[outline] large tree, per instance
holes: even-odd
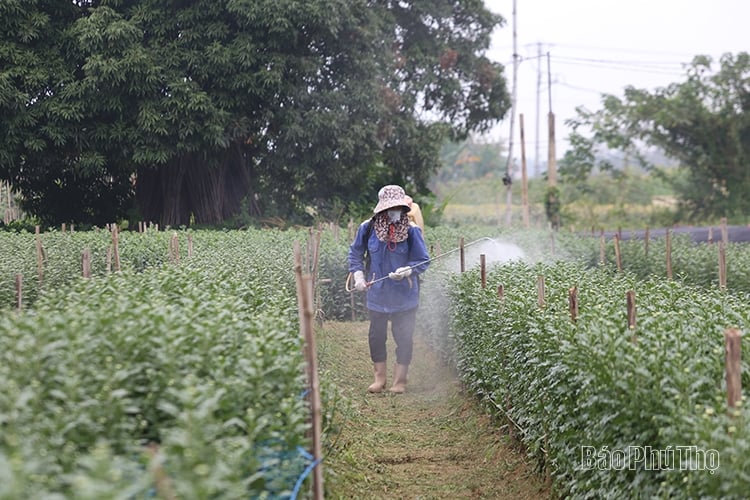
[[[126,208],[131,190],[109,171],[119,166],[114,160],[108,163],[100,151],[102,141],[98,140],[93,121],[85,113],[83,101],[64,97],[69,89],[83,74],[81,66],[74,63],[76,43],[69,30],[80,15],[80,9],[71,2],[48,1],[26,2],[9,0],[0,3],[0,178],[10,182],[22,195],[25,209],[48,220],[85,220],[96,216],[111,221]]]
[[[0,175],[21,191],[27,209],[52,223],[69,220],[99,223],[122,216],[135,205],[143,218],[167,224],[218,223],[248,207],[253,215],[301,213],[304,207],[369,200],[380,183],[398,181],[420,191],[438,164],[439,147],[445,137],[464,138],[470,131],[487,129],[507,112],[509,101],[502,67],[484,57],[492,31],[503,19],[487,11],[481,1],[422,0],[407,2],[352,0],[128,0],[62,2],[53,0],[3,1],[0,24]]]
[[[597,151],[604,147],[623,151],[647,168],[653,168],[643,153],[646,146],[656,147],[677,161],[686,174],[675,188],[680,196],[680,202],[687,215],[696,218],[750,213],[750,95],[750,54],[742,52],[736,55],[726,54],[720,59],[718,69],[714,68],[712,59],[706,56],[696,56],[687,69],[686,80],[651,92],[631,87],[625,89],[624,97],[607,96],[603,97],[603,109],[595,112],[579,109],[578,118],[572,121],[571,149],[563,162],[570,177],[580,178],[596,167],[613,168],[610,163],[597,163]]]

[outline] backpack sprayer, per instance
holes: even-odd
[[[422,265],[446,256],[455,252],[459,251],[462,247],[458,247],[418,263],[407,268],[411,270]],[[491,238],[487,237],[482,237],[463,245],[463,249],[481,241],[495,241]],[[351,281],[354,274],[350,272],[347,277],[345,288],[347,292],[352,292],[356,290],[350,287]],[[367,282],[366,285],[368,288],[373,284],[390,278],[387,275],[380,278]]]

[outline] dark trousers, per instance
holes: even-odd
[[[388,325],[390,319],[392,333],[396,346],[396,360],[398,364],[409,365],[412,359],[413,345],[413,334],[415,326],[417,308],[394,313],[383,313],[370,310],[369,345],[372,362],[384,362],[388,359],[386,346]]]

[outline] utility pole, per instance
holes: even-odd
[[[513,153],[514,122],[516,113],[517,93],[517,81],[519,57],[517,49],[517,24],[516,19],[517,17],[516,0],[513,0],[513,8],[512,12],[513,22],[513,74],[511,115],[509,144],[506,171],[503,181],[506,187],[506,226],[510,227],[512,222],[512,175]]]
[[[528,229],[530,225],[528,195],[528,186],[527,169],[525,149],[524,118],[523,113],[519,113],[519,119],[520,137],[521,159],[522,185],[521,193],[522,201],[523,227]]]
[[[535,145],[534,174],[537,178],[541,174],[540,155],[539,157],[540,149],[540,100],[542,84],[542,47],[540,41],[537,44],[538,53],[537,51],[537,89],[536,100]]]
[[[551,79],[550,58],[550,53],[547,52],[548,84],[549,105],[548,122],[549,133],[548,156],[548,183],[550,187],[556,186],[556,162],[555,139],[555,117],[552,111]]]

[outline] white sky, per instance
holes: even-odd
[[[524,114],[526,153],[529,175],[535,174],[535,157],[543,164],[547,157],[547,116],[549,105],[547,51],[550,57],[552,109],[556,119],[556,157],[561,158],[567,148],[566,139],[570,131],[563,122],[574,116],[577,105],[593,110],[601,109],[601,93],[622,96],[624,88],[629,85],[650,90],[685,81],[684,65],[690,63],[695,55],[711,55],[716,62],[723,53],[750,51],[750,0],[515,0],[517,45],[520,62],[518,66],[517,114]],[[509,89],[513,88],[513,0],[485,0],[486,7],[506,18],[506,25],[495,31],[489,57],[505,65]],[[493,139],[508,143],[511,113],[491,135]],[[513,157],[520,158],[519,120],[515,120]],[[541,68],[541,83],[537,107],[538,76]],[[537,108],[539,117],[539,133],[537,137]],[[541,43],[542,59],[537,57]]]

